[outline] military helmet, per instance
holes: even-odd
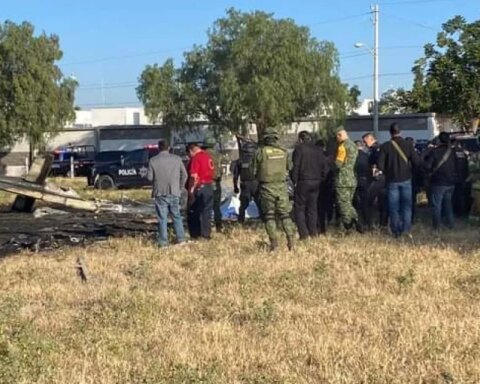
[[[204,146],[208,148],[214,148],[217,143],[216,139],[213,137],[206,137],[204,141]]]
[[[278,138],[279,136],[279,134],[277,130],[273,127],[267,127],[264,131],[263,136],[264,138],[269,137],[273,137]]]

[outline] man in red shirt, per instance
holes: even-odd
[[[188,151],[190,158],[190,162],[188,168],[189,175],[188,186],[189,203],[188,218],[188,226],[191,238],[199,238],[210,239],[211,229],[211,222],[213,207],[213,191],[214,163],[210,155],[197,144],[193,143],[188,145]]]

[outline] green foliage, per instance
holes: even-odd
[[[476,128],[480,114],[480,20],[468,24],[462,16],[457,16],[443,24],[442,31],[438,34],[436,44],[425,44],[425,56],[417,61],[413,69],[415,76],[415,81],[412,93],[412,98],[418,109],[450,114],[458,121],[464,125]]]
[[[380,100],[379,105],[380,113],[390,114],[401,113],[413,113],[420,112],[417,107],[412,100],[412,91],[408,91],[402,88],[396,89],[390,89],[383,93]]]
[[[207,118],[217,134],[224,131],[237,132],[251,123],[255,123],[260,134],[267,126],[278,126],[291,122],[298,117],[327,115],[335,119],[343,118],[346,108],[358,102],[359,88],[350,89],[340,81],[338,74],[339,61],[337,51],[333,43],[317,40],[311,36],[308,28],[298,26],[290,19],[276,19],[270,14],[258,11],[247,14],[230,8],[225,17],[216,21],[208,33],[208,43],[204,46],[196,46],[185,54],[184,64],[174,71],[172,61],[168,60],[162,67],[155,65],[147,67],[140,76],[140,84],[136,92],[144,104],[148,115],[156,117],[162,114],[167,124],[187,125],[198,118]]]
[[[348,92],[348,99],[347,101],[349,109],[354,109],[358,107],[359,107],[360,103],[359,98],[361,94],[361,92],[358,86],[356,85],[350,88]]]
[[[77,85],[76,80],[64,78],[56,63],[62,56],[59,44],[59,38],[55,35],[48,36],[44,33],[38,36],[34,36],[34,27],[26,22],[19,25],[8,21],[0,25],[0,146],[9,145],[23,137],[29,138],[31,148],[40,148],[48,138],[45,133],[54,134],[63,129],[66,122],[74,118],[74,92]]]

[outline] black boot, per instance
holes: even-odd
[[[353,223],[353,225],[358,233],[362,234],[366,232],[365,231],[362,224],[357,220],[354,220]]]
[[[294,247],[294,241],[293,237],[288,236],[287,239],[287,247],[289,251],[292,251]]]
[[[278,249],[278,241],[276,240],[271,240],[270,243],[270,252],[273,252]]]

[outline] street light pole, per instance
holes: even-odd
[[[374,46],[373,50],[374,66],[374,105],[373,128],[374,134],[378,139],[379,127],[379,7],[377,3],[372,7],[374,30]]]

